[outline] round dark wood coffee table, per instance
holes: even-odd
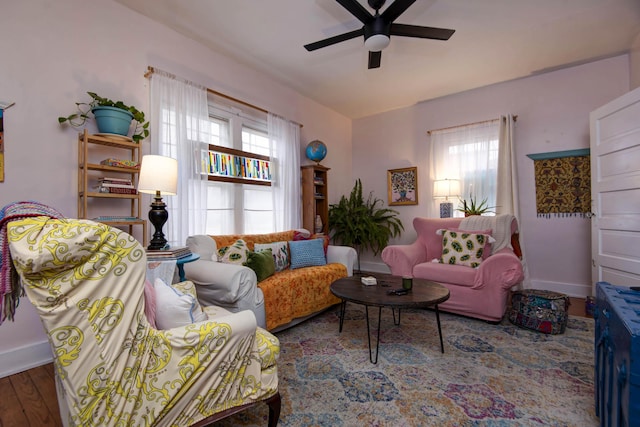
[[[347,302],[365,305],[367,324],[367,336],[369,345],[370,361],[375,364],[378,359],[380,332],[380,319],[383,306],[392,308],[395,325],[400,326],[400,309],[405,308],[424,308],[433,307],[435,311],[442,353],[444,353],[444,349],[438,305],[448,299],[450,294],[447,288],[435,282],[423,279],[414,278],[411,291],[405,295],[389,295],[389,290],[402,288],[402,277],[375,273],[370,275],[376,277],[377,285],[365,285],[361,283],[361,275],[356,275],[340,279],[331,284],[330,289],[335,296],[341,299],[339,333],[342,330]],[[370,334],[369,314],[368,309],[370,307],[378,307],[378,322],[375,355],[373,359]],[[395,309],[398,309],[398,317],[396,322]]]

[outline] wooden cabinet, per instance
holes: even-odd
[[[594,313],[595,325],[595,369],[594,378],[595,400],[595,410],[602,426],[636,426],[640,417],[640,361],[638,357],[640,346],[640,292],[631,289],[627,286],[615,286],[605,282],[596,282],[596,304]]]
[[[123,194],[102,192],[97,188],[100,178],[130,179],[133,185],[137,186],[139,168],[126,165],[117,165],[102,164],[94,159],[103,158],[110,158],[122,160],[124,164],[130,161],[141,163],[142,154],[140,145],[123,137],[98,135],[90,135],[86,130],[78,137],[78,218],[91,219],[120,228],[124,227],[128,228],[128,232],[133,235],[134,226],[141,226],[143,244],[147,246],[147,221],[141,217],[141,194]]]
[[[322,233],[328,233],[328,211],[329,207],[328,196],[328,173],[329,168],[319,165],[301,166],[303,227],[311,232],[315,232],[315,226],[316,216],[320,216],[322,223]]]

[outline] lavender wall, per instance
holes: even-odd
[[[58,126],[57,117],[72,113],[75,102],[87,100],[86,91],[94,91],[104,96],[122,99],[148,112],[148,80],[143,77],[148,65],[157,67],[267,109],[304,125],[301,131],[301,152],[309,141],[321,138],[328,146],[328,156],[322,163],[331,168],[332,176],[345,178],[332,180],[329,190],[330,199],[334,200],[350,189],[351,171],[351,120],[326,108],[288,88],[284,85],[157,24],[115,2],[100,0],[31,0],[27,2],[3,2],[0,14],[0,101],[14,101],[15,105],[5,112],[5,181],[0,184],[0,206],[19,200],[32,199],[54,206],[70,217],[77,215],[77,153],[76,130]],[[49,361],[51,355],[39,318],[25,297],[18,308],[15,323],[7,322],[0,327],[0,377]],[[148,151],[149,143],[144,142],[143,151]]]
[[[499,117],[502,113],[518,115],[515,132],[520,198],[522,240],[533,287],[559,290],[577,296],[589,294],[591,289],[590,250],[590,221],[582,218],[558,218],[544,219],[536,217],[533,163],[526,154],[567,150],[589,147],[589,112],[630,90],[629,57],[624,55],[592,63],[494,85],[426,102],[410,107],[356,120],[353,124],[353,177],[362,179],[365,192],[372,191],[377,196],[387,201],[386,169],[419,166],[419,206],[396,206],[407,231],[392,243],[408,243],[416,238],[411,222],[414,216],[428,216],[427,206],[431,203],[428,172],[428,130],[464,124]],[[363,268],[384,271],[386,267],[379,258],[369,254],[363,258]]]
[[[639,35],[635,38],[631,48],[630,57],[630,89],[634,89],[640,86],[640,33]]]

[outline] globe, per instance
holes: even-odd
[[[323,160],[326,156],[327,152],[327,147],[322,141],[318,140],[314,140],[309,143],[306,148],[306,157],[311,160],[319,164],[319,162]]]

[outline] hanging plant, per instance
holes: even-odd
[[[65,117],[59,117],[58,121],[61,125],[66,123],[75,128],[79,128],[85,125],[86,121],[96,114],[93,111],[100,107],[111,107],[127,111],[132,117],[132,121],[135,121],[135,128],[131,137],[135,142],[139,142],[149,136],[149,123],[145,118],[145,114],[134,106],[130,106],[121,101],[113,101],[110,99],[102,97],[93,92],[87,92],[92,99],[89,103],[77,102],[76,105],[78,112]]]

